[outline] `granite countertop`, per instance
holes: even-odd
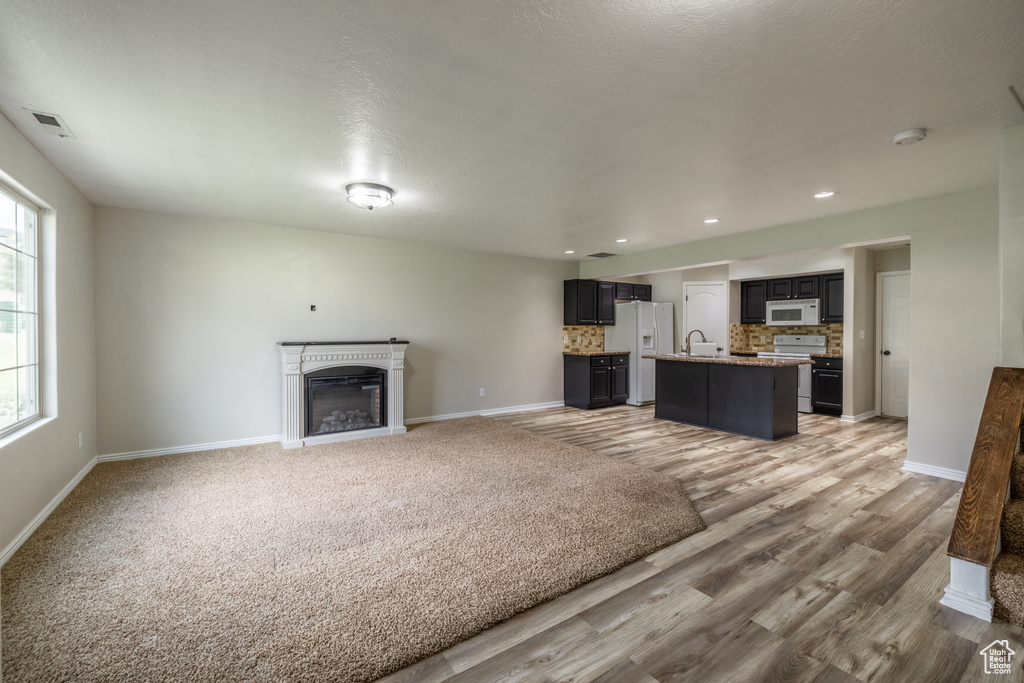
[[[839,359],[843,358],[843,353],[823,353],[821,354],[811,354],[811,358],[835,358]],[[732,349],[731,352],[735,354],[739,353],[750,354],[755,354],[759,352],[749,349]]]
[[[785,367],[812,364],[812,360],[766,358],[726,356],[711,357],[687,356],[680,354],[668,354],[666,355],[644,355],[643,358],[649,358],[657,360],[719,364],[758,366]]]
[[[581,350],[577,351],[563,351],[563,356],[595,356],[628,355],[629,351],[608,351],[586,350]]]

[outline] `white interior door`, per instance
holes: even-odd
[[[908,418],[910,338],[911,275],[907,272],[883,273],[878,274],[879,328],[879,361],[880,413],[886,416],[900,418]]]
[[[684,283],[684,291],[685,313],[683,331],[683,338],[678,341],[681,348],[685,346],[687,336],[693,330],[700,330],[706,337],[708,341],[712,341],[725,350],[728,346],[728,323],[727,287],[725,282],[703,283]],[[694,335],[692,341],[696,342],[700,341],[699,335]]]

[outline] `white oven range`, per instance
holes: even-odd
[[[811,359],[812,354],[824,354],[827,348],[826,337],[822,335],[775,335],[774,340],[774,351],[768,352],[759,352],[756,356],[766,358],[797,359]],[[798,412],[812,413],[811,392],[811,364],[798,366]]]

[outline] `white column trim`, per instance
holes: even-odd
[[[939,602],[945,606],[988,622],[993,622],[994,601],[989,592],[990,568],[957,558],[950,558],[950,583],[945,589],[945,595]]]

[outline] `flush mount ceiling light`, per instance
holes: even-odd
[[[909,145],[924,140],[927,134],[926,129],[920,128],[916,128],[901,132],[894,136],[893,141],[893,145]]]
[[[347,200],[355,206],[369,210],[391,206],[394,192],[391,188],[380,184],[365,182],[347,184],[346,189],[348,195]]]
[[[818,199],[831,197],[835,195],[835,191],[822,191],[815,194],[814,197]]]
[[[709,218],[704,220],[705,225],[706,224],[711,224],[718,223],[720,219],[716,218]]]

